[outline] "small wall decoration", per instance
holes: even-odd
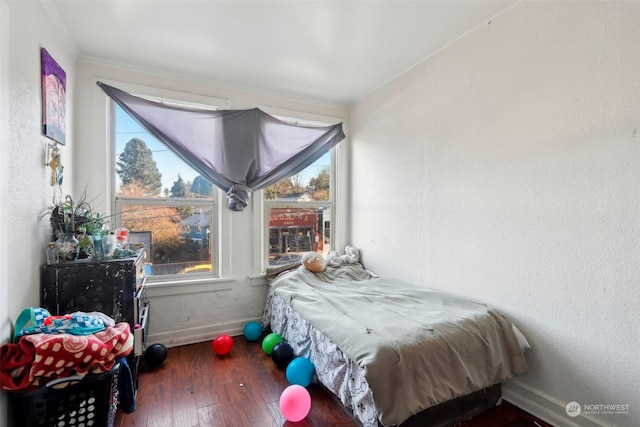
[[[50,166],[51,170],[50,181],[50,186],[62,185],[63,177],[63,170],[64,168],[61,162],[61,154],[59,149],[55,143],[53,144],[48,144],[47,149],[47,159],[46,166]]]
[[[56,62],[43,47],[41,53],[42,81],[43,109],[43,134],[64,146],[65,138],[66,130],[65,126],[66,114],[66,73]]]

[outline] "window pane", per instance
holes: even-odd
[[[158,140],[147,132],[120,107],[116,104],[115,149],[115,157],[114,161],[116,166],[115,183],[116,193],[120,195],[152,197],[160,198],[171,197],[212,197],[212,184],[202,177]]]
[[[122,205],[122,226],[130,230],[132,242],[138,238],[140,243],[145,243],[147,254],[148,274],[157,275],[178,274],[214,271],[210,249],[211,233],[212,210],[192,205],[175,206],[167,205],[137,205],[132,203]]]
[[[193,273],[216,274],[217,270],[212,261],[212,243],[212,224],[214,201],[214,192],[212,184],[202,177],[158,140],[148,133],[116,104],[115,125],[115,192],[120,225],[130,230],[130,240],[145,244],[147,255],[147,274],[154,276]]]
[[[291,206],[293,207],[271,207],[269,215],[269,265],[274,266],[287,264],[291,262],[299,261],[304,253],[312,251],[326,256],[331,248],[330,241],[330,210],[326,208],[308,208]]]
[[[265,189],[265,199],[270,200],[311,201],[330,201],[331,152],[328,152],[315,162],[299,173],[287,179],[281,181]]]

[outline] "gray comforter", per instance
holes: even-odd
[[[304,318],[335,343],[352,360],[356,361],[363,370],[372,392],[381,423],[385,425],[398,424],[417,412],[445,401],[462,396],[527,372],[527,365],[511,323],[504,317],[486,305],[427,288],[414,286],[392,280],[373,277],[358,264],[328,269],[321,273],[312,273],[303,268],[281,274],[271,284],[273,290]]]

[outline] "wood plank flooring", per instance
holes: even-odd
[[[311,410],[305,419],[296,423],[290,422],[283,418],[279,409],[280,394],[288,385],[284,371],[276,367],[269,356],[263,353],[260,342],[249,342],[241,336],[235,337],[232,351],[226,356],[215,355],[209,342],[171,348],[165,361],[160,367],[144,371],[139,375],[139,386],[135,412],[128,414],[118,412],[114,427],[328,427],[358,427],[358,425],[330,393],[315,383],[308,387],[312,401]],[[457,427],[551,427],[506,402],[501,405],[466,422],[459,423]]]

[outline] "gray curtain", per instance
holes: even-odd
[[[293,175],[310,165],[344,138],[342,123],[329,126],[306,126],[282,121],[256,108],[244,110],[205,110],[169,105],[134,96],[98,81],[98,86],[143,127],[210,182],[227,192],[227,204],[230,209],[240,211],[246,207],[252,191],[265,188]]]

